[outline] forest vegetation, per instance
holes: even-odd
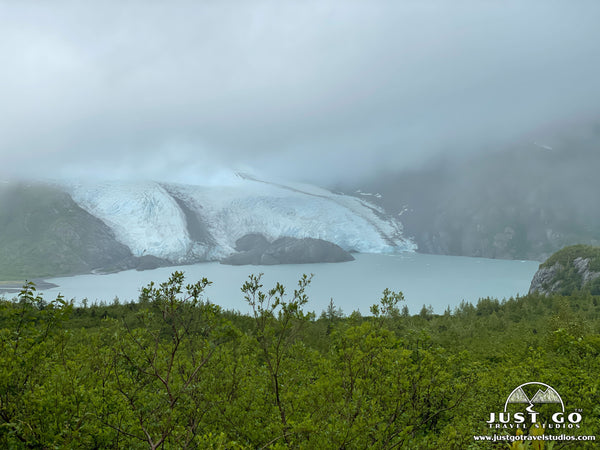
[[[472,435],[515,434],[515,429],[490,430],[486,422],[491,412],[500,411],[509,392],[526,381],[542,381],[559,391],[569,410],[580,410],[583,418],[578,430],[544,430],[546,434],[600,435],[600,297],[578,290],[567,296],[533,294],[501,301],[488,297],[474,304],[464,303],[439,315],[424,307],[418,314],[410,315],[400,292],[385,291],[366,317],[356,312],[345,314],[333,303],[318,316],[313,313],[305,290],[312,278],[304,275],[290,291],[283,286],[263,287],[260,275],[251,275],[240,291],[253,312],[247,315],[225,310],[203,299],[210,280],[186,284],[183,273],[175,272],[167,282],[143,288],[138,302],[121,304],[119,300],[76,306],[60,297],[49,302],[36,292],[34,284],[28,282],[16,298],[0,300],[0,448],[56,448],[343,449],[385,449],[594,448],[593,443],[538,443],[475,442]]]

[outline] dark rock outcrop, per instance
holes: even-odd
[[[262,234],[256,233],[252,233],[244,236],[236,241],[236,245],[235,249],[239,252],[245,252],[255,250],[263,251],[269,246],[269,242]]]
[[[169,266],[171,263],[165,259],[161,258],[151,255],[143,255],[143,256],[135,258],[136,262],[135,268],[137,271],[152,270],[161,267]]]
[[[194,211],[194,208],[189,205],[185,199],[178,195],[176,191],[170,188],[166,185],[161,185],[174,200],[184,214],[189,235],[192,241],[199,243],[210,245],[214,244],[214,240],[209,231],[207,225],[199,214]],[[196,209],[201,209],[202,205],[195,205]]]
[[[221,264],[236,265],[263,265],[341,262],[355,260],[352,255],[337,245],[321,239],[307,238],[298,239],[291,237],[282,237],[270,243],[264,236],[257,234],[249,234],[236,241],[236,248],[239,252],[221,260]]]

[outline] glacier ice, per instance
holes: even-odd
[[[192,243],[188,235],[185,217],[175,200],[168,194],[160,184],[152,182],[99,182],[97,183],[74,183],[67,186],[73,200],[89,213],[99,218],[113,230],[117,239],[130,248],[134,256],[152,255],[167,259],[173,262],[184,262]]]
[[[378,207],[360,198],[338,194],[310,185],[295,183],[277,184],[242,175],[235,182],[222,186],[207,186],[152,182],[106,182],[70,183],[65,186],[74,200],[85,210],[104,221],[114,232],[117,239],[129,247],[135,256],[149,254],[177,263],[219,259],[232,253],[236,240],[248,233],[260,233],[271,239],[286,236],[300,238],[309,237],[323,239],[334,243],[346,250],[364,253],[389,253],[415,250],[415,244],[402,236],[402,225],[398,220],[388,216]],[[203,239],[192,239],[189,232],[190,213],[196,215],[192,219],[202,224],[207,234]]]

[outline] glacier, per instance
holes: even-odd
[[[249,175],[239,174],[234,181],[218,186],[195,185],[146,181],[112,182],[77,182],[63,183],[63,187],[80,207],[100,219],[112,229],[117,240],[129,247],[134,256],[153,255],[175,263],[187,263],[216,260],[233,254],[236,240],[249,233],[259,233],[272,240],[285,236],[300,238],[310,237],[333,242],[345,250],[363,253],[393,253],[416,250],[416,245],[402,234],[402,223],[395,218],[389,216],[379,207],[361,198],[335,193],[312,185],[297,183],[279,183],[257,179]]]

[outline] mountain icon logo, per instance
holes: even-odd
[[[549,404],[551,403],[560,404],[563,412],[564,412],[564,404],[561,397],[555,389],[545,383],[537,382],[528,382],[519,386],[512,391],[506,400],[504,409],[505,413],[509,404],[515,404],[520,403],[529,404],[528,410],[536,404]],[[536,385],[540,386],[535,393],[530,399],[522,387]],[[527,389],[531,392],[530,388]]]

